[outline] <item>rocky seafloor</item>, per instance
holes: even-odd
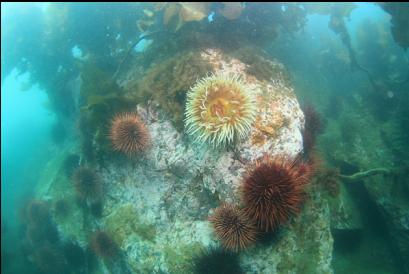
[[[216,148],[210,145],[195,142],[191,137],[175,129],[168,117],[154,103],[147,106],[137,105],[134,109],[144,121],[151,136],[151,145],[147,152],[135,159],[119,156],[96,167],[97,172],[103,183],[104,195],[104,204],[101,218],[96,218],[85,212],[75,204],[76,195],[70,178],[64,175],[61,167],[66,156],[71,153],[78,153],[76,144],[57,150],[55,158],[49,162],[37,191],[37,197],[46,200],[64,199],[71,204],[72,211],[67,218],[55,218],[61,238],[77,240],[83,247],[87,247],[91,231],[103,230],[109,233],[120,248],[121,255],[117,262],[108,262],[100,259],[97,273],[193,273],[192,262],[201,250],[219,245],[208,218],[216,207],[223,202],[240,202],[240,184],[249,165],[262,155],[283,155],[294,158],[302,151],[302,132],[304,125],[304,116],[282,64],[273,60],[268,61],[273,73],[267,78],[260,79],[249,73],[247,64],[216,49],[206,49],[199,53],[200,59],[212,68],[209,73],[238,74],[257,97],[257,115],[249,137],[228,148]],[[331,222],[329,204],[316,184],[310,184],[307,190],[308,196],[299,215],[286,224],[271,238],[260,242],[239,253],[240,265],[246,273],[333,273],[331,265],[333,246],[333,240],[330,229]],[[132,70],[137,68],[130,67],[117,82],[128,92],[132,93]]]

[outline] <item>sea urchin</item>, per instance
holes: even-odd
[[[213,226],[216,234],[221,241],[223,246],[228,250],[237,251],[243,249],[254,242],[255,242],[256,238],[257,231],[256,227],[251,220],[247,218],[243,211],[237,207],[229,204],[225,204],[215,209],[214,213],[209,219]]]
[[[229,143],[238,138],[243,138],[248,134],[255,119],[256,111],[255,103],[250,93],[248,88],[237,75],[230,76],[222,74],[213,74],[198,81],[194,87],[189,92],[187,97],[185,125],[188,133],[196,136],[196,140],[201,142],[208,141],[214,145],[222,145]]]
[[[101,257],[105,259],[110,259],[116,256],[119,251],[119,249],[117,245],[114,241],[110,236],[109,234],[103,231],[97,231],[92,235],[91,242],[91,247],[96,254]]]
[[[50,213],[47,204],[43,201],[35,200],[31,200],[26,207],[26,217],[27,221],[31,224],[43,224],[50,221]]]
[[[93,169],[86,167],[80,167],[75,170],[73,177],[73,181],[78,196],[84,201],[88,199],[95,200],[99,200],[102,195],[102,184],[97,174]]]
[[[219,273],[228,274],[240,274],[244,273],[240,265],[240,262],[238,254],[224,249],[213,247],[208,247],[210,248],[202,249],[198,254],[194,256],[192,262],[194,273],[199,274]]]
[[[142,152],[146,150],[150,142],[150,137],[148,132],[144,124],[136,113],[123,113],[116,115],[111,124],[110,135],[109,135],[113,145],[114,149],[122,152],[130,156]]]
[[[290,216],[299,212],[304,196],[304,187],[311,175],[311,170],[307,164],[289,160],[285,158],[271,158],[266,156],[256,161],[255,166],[249,173],[243,182],[242,188],[245,211],[248,216],[255,221],[261,230],[268,231],[274,230],[281,224],[286,222]]]

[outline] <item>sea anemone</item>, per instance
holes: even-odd
[[[115,116],[111,123],[110,138],[112,142],[113,146],[115,150],[120,151],[130,156],[140,153],[146,150],[150,143],[150,137],[148,132],[144,124],[136,113],[129,112],[131,113],[122,113]]]
[[[92,249],[95,253],[96,254],[104,259],[110,259],[116,256],[117,255],[119,250],[117,245],[114,241],[109,234],[103,231],[97,231],[92,235],[91,240],[91,247]]]
[[[185,125],[187,129],[188,134],[196,135],[196,140],[200,142],[208,141],[214,145],[224,145],[238,138],[245,138],[250,131],[251,126],[255,119],[256,111],[256,106],[249,88],[240,79],[238,75],[229,76],[222,74],[213,74],[198,81],[194,87],[189,92],[187,97]]]
[[[245,211],[248,216],[256,222],[260,229],[267,232],[274,230],[281,224],[286,222],[290,216],[298,213],[305,196],[304,187],[311,177],[312,171],[308,164],[299,162],[299,159],[292,161],[282,157],[272,158],[265,156],[255,162],[255,166],[248,174],[243,182],[242,189],[243,200],[245,205]]]
[[[98,200],[102,195],[102,185],[96,173],[93,169],[86,167],[80,167],[74,172],[73,179],[74,184],[78,197],[85,201],[90,198]]]
[[[219,248],[212,247],[203,250],[193,258],[193,267],[194,273],[201,274],[215,273],[232,274],[237,274],[244,273],[240,266],[238,254]]]
[[[224,204],[217,208],[214,213],[209,219],[213,226],[216,234],[221,241],[223,246],[228,250],[237,251],[245,248],[256,240],[257,229],[250,219],[246,216],[242,210],[235,206],[228,204]]]

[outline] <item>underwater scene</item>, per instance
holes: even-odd
[[[135,273],[186,274],[393,274],[409,274],[409,3],[334,3],[167,2],[145,3],[2,3],[1,8],[1,274],[131,274]]]

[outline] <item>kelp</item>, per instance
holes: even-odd
[[[405,49],[409,48],[409,5],[406,3],[391,3],[385,2],[377,4],[392,16],[391,21],[392,25],[391,29],[392,35],[396,43]]]
[[[82,140],[82,151],[86,159],[90,161],[97,159],[101,160],[103,156],[112,153],[111,145],[107,137],[109,128],[109,123],[116,113],[126,111],[130,111],[136,107],[136,101],[125,96],[125,92],[111,79],[110,74],[104,71],[98,67],[92,64],[87,64],[83,67],[81,93],[82,102],[80,114],[80,129]]]

